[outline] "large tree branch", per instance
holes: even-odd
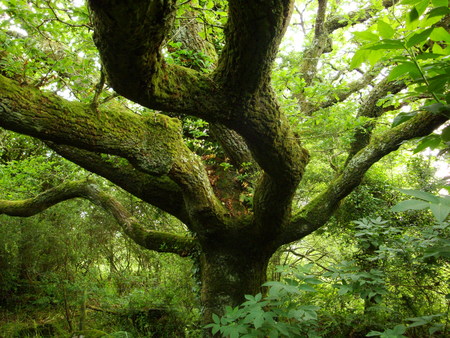
[[[333,181],[328,185],[330,186],[312,200],[295,215],[291,223],[285,228],[283,233],[279,238],[279,243],[288,243],[302,238],[316,230],[325,224],[336,209],[340,200],[349,194],[354,188],[358,186],[368,169],[376,162],[380,159],[393,151],[397,150],[403,142],[410,139],[427,135],[444,123],[449,119],[447,116],[423,112],[412,119],[404,123],[373,138],[370,143],[356,154],[349,162],[341,174]]]
[[[97,153],[65,145],[60,145],[47,141],[46,144],[60,155],[72,162],[86,169],[107,179],[140,199],[165,211],[173,215],[186,224],[190,222],[184,203],[182,190],[177,184],[166,175],[160,176],[153,176],[142,172],[134,168],[129,162],[122,158],[115,156]]]
[[[375,70],[366,72],[361,78],[352,82],[348,84],[346,88],[342,89],[331,89],[332,91],[328,96],[328,100],[320,102],[314,104],[308,101],[300,101],[300,105],[302,113],[306,115],[311,115],[315,112],[321,109],[329,108],[337,103],[344,101],[353,94],[367,87],[379,73],[379,70]]]
[[[173,1],[153,2],[151,7],[146,1],[125,1],[119,2],[90,0],[90,6],[94,13],[93,18],[96,42],[109,77],[117,77],[109,80],[116,91],[137,102],[149,107],[198,116],[210,122],[218,122],[238,132],[246,141],[255,159],[271,178],[280,184],[288,184],[287,191],[291,192],[298,183],[307,161],[307,156],[295,139],[285,117],[281,116],[280,111],[269,85],[271,68],[278,49],[279,44],[288,24],[292,8],[292,0],[281,0],[252,1],[234,0],[229,2],[229,16],[226,33],[226,44],[213,75],[215,85],[205,81],[205,77],[192,70],[183,69],[163,64],[160,49],[172,14]],[[174,81],[181,86],[176,90],[178,102],[168,92],[162,96],[169,98],[165,107],[159,106],[158,91],[169,89]],[[159,81],[160,88],[155,92],[155,81]],[[140,98],[141,94],[147,97],[147,101]],[[125,90],[132,92],[124,95]],[[195,90],[203,92],[199,95]]]
[[[379,9],[370,7],[365,9],[351,12],[345,15],[338,15],[330,16],[326,22],[325,27],[328,33],[331,33],[338,29],[364,22],[372,18],[377,13]],[[393,6],[399,0],[385,0],[382,4],[384,8],[388,8]]]
[[[276,56],[280,42],[288,25],[293,7],[293,0],[229,0],[229,15],[225,34],[226,44],[220,57],[217,70],[214,77],[221,86],[234,93],[238,93],[242,97],[254,93],[263,85],[269,81],[272,64]]]
[[[212,118],[218,115],[223,102],[219,103],[214,99],[219,97],[214,84],[208,76],[191,69],[165,63],[162,56],[161,47],[172,24],[176,0],[155,1],[139,0],[114,1],[110,0],[89,0],[89,5],[92,12],[92,20],[94,28],[94,41],[100,53],[101,59],[111,85],[118,93],[131,100],[149,108],[164,111]]]
[[[177,147],[182,145],[180,127],[176,119],[171,119],[164,115],[142,116],[123,110],[118,110],[111,106],[108,110],[100,112],[94,112],[90,106],[65,100],[55,95],[43,92],[30,86],[20,86],[12,80],[0,75],[0,126],[9,129],[43,139],[75,146],[89,150],[115,154],[126,158],[139,169],[150,174],[160,175],[168,173],[172,166]]]
[[[183,193],[184,202],[189,213],[190,223],[194,231],[201,232],[201,223],[208,223],[213,228],[219,228],[228,222],[225,209],[214,194],[200,159],[190,151],[183,142],[179,124],[176,120],[160,114],[153,114],[142,116],[125,111],[111,109],[94,113],[90,106],[65,100],[55,95],[41,92],[35,88],[18,86],[15,82],[0,75],[0,126],[12,130],[57,143],[73,146],[91,151],[111,154],[126,158],[138,170],[156,177],[166,175],[179,186]]]
[[[0,214],[5,214],[11,216],[28,217],[39,213],[58,203],[75,198],[84,198],[89,200],[111,214],[116,220],[125,234],[138,244],[150,250],[161,252],[166,252],[175,253],[181,256],[187,256],[198,249],[198,243],[192,238],[180,235],[150,230],[147,229],[134,218],[123,206],[120,202],[103,192],[99,190],[97,186],[87,181],[77,181],[66,183],[46,191],[38,196],[29,199],[12,201],[0,200]]]
[[[406,83],[402,81],[393,82],[388,80],[386,77],[375,86],[367,96],[357,112],[357,117],[367,117],[372,119],[354,131],[354,139],[351,144],[348,157],[346,161],[346,165],[350,161],[355,154],[362,149],[369,143],[373,128],[375,127],[376,119],[382,115],[386,110],[381,106],[377,105],[378,101],[386,96],[390,93],[395,94],[399,93],[402,89],[406,88]]]
[[[305,83],[305,87],[311,86],[317,74],[319,61],[323,54],[331,51],[332,45],[332,34],[335,30],[369,20],[379,11],[374,8],[370,8],[349,13],[345,16],[331,16],[326,18],[327,0],[318,0],[318,7],[316,19],[314,27],[314,36],[311,45],[304,51],[304,55],[299,66],[300,73]],[[348,90],[330,94],[331,99],[325,102],[317,104],[309,101],[308,97],[306,97],[303,91],[298,92],[295,96],[299,103],[302,113],[307,115],[318,109],[328,107],[347,98],[351,94],[365,87],[374,77],[370,71],[361,79],[349,85]],[[383,6],[387,8],[393,5],[395,1],[384,1]]]

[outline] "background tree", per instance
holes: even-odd
[[[255,294],[266,279],[267,263],[277,248],[307,236],[326,224],[344,198],[357,187],[372,165],[410,139],[426,136],[448,120],[447,90],[448,78],[439,73],[439,90],[430,90],[429,74],[424,73],[416,55],[437,45],[443,50],[434,50],[440,59],[448,48],[439,25],[448,13],[433,3],[435,23],[401,43],[392,43],[396,26],[378,18],[398,15],[392,3],[365,4],[352,13],[332,2],[320,1],[312,7],[296,8],[296,19],[304,31],[304,47],[300,57],[290,60],[285,81],[295,81],[280,93],[282,106],[287,101],[296,104],[295,114],[280,107],[274,88],[279,88],[280,75],[272,85],[272,72],[282,40],[295,8],[294,1],[165,2],[90,0],[89,12],[65,2],[13,2],[5,9],[16,26],[3,22],[2,43],[4,47],[0,80],[0,126],[41,139],[59,154],[82,167],[105,178],[141,200],[174,216],[185,224],[188,230],[185,234],[150,229],[113,197],[90,180],[69,181],[28,199],[0,201],[0,213],[24,217],[34,215],[60,202],[77,197],[85,198],[112,214],[127,236],[146,249],[199,258],[205,323],[225,305],[238,305],[245,294]],[[214,135],[230,160],[238,153],[251,154],[251,162],[256,162],[260,173],[258,179],[247,183],[246,192],[252,204],[242,198],[242,186],[227,192],[227,200],[221,200],[221,186],[235,186],[236,178],[206,170],[205,162],[186,145],[179,120],[173,116],[194,116],[222,129]],[[170,42],[177,16],[192,10],[195,18],[204,18],[206,30],[201,34],[215,46],[219,56],[214,66],[199,70],[178,65]],[[329,181],[320,185],[314,197],[301,198],[302,181],[308,162],[321,156],[321,138],[306,150],[307,134],[303,127],[314,121],[320,127],[328,121],[342,121],[348,133],[335,135],[349,147],[347,152],[330,154]],[[358,23],[375,24],[383,39],[367,47],[365,53],[374,66],[354,70],[362,75],[354,81],[347,63],[328,60],[326,54],[340,55],[333,45],[334,33]],[[429,108],[404,118],[391,129],[375,122],[386,120],[399,105],[392,98],[404,88],[420,85],[420,80],[426,85],[413,100],[428,100]],[[389,50],[401,51],[400,44],[408,54],[406,74],[420,73],[419,80],[398,82],[398,76],[386,76],[383,66],[375,66]],[[102,67],[95,72],[87,65],[99,62],[92,49],[85,49],[91,29]],[[428,2],[416,7],[408,22],[417,22],[428,6]],[[114,98],[116,92],[144,109]],[[226,22],[223,34],[217,32],[215,21]],[[353,57],[352,67],[361,65],[361,52]],[[361,100],[344,101],[358,93],[365,97]],[[345,53],[352,45],[345,45],[341,60],[349,60]],[[410,32],[411,26],[398,29],[402,34]],[[235,203],[241,204],[240,211],[235,210]],[[325,89],[321,80],[329,80]],[[60,97],[64,91],[70,100]],[[411,63],[419,70],[414,73]]]

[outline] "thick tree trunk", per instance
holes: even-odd
[[[271,255],[263,252],[258,253],[252,250],[248,251],[244,249],[227,249],[220,248],[216,250],[209,250],[201,256],[200,262],[201,268],[201,299],[203,310],[203,316],[202,320],[204,324],[211,323],[212,319],[212,314],[223,315],[225,306],[236,306],[240,304],[245,300],[244,295],[249,294],[254,295],[263,291],[261,286],[266,280],[266,275],[268,263]]]

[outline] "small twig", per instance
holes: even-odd
[[[193,0],[188,0],[178,5],[178,7],[180,7],[192,1]]]
[[[45,1],[49,9],[50,9],[54,16],[56,21],[71,27],[78,28],[85,27],[89,29],[93,29],[92,28],[85,24],[74,24],[63,21],[65,20],[60,19],[54,8],[51,5],[49,0],[47,0]]]

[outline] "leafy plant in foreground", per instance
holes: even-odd
[[[287,270],[282,267],[277,267],[283,278],[281,282],[275,281],[266,282],[263,286],[269,287],[265,297],[260,293],[254,296],[246,295],[246,301],[237,307],[227,307],[225,315],[221,317],[213,315],[214,322],[204,328],[211,328],[213,334],[220,333],[227,337],[260,337],[299,336],[318,337],[314,329],[316,325],[318,306],[310,305],[299,305],[296,299],[304,292],[316,292],[314,286],[323,283],[309,273],[313,265],[309,264],[295,268],[291,276],[287,277]]]

